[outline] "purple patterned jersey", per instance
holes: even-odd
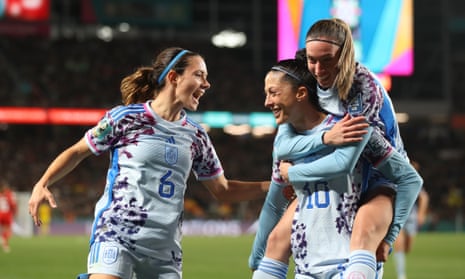
[[[376,76],[361,64],[357,63],[355,72],[354,81],[350,89],[348,97],[346,101],[340,101],[336,88],[322,89],[318,87],[317,91],[321,107],[330,113],[334,115],[342,116],[348,113],[354,116],[364,115],[372,127],[376,128],[377,132],[384,136],[390,145],[395,148],[398,152],[407,157],[401,137],[392,102],[388,94]],[[375,158],[380,154],[364,153],[367,158],[373,158],[375,162],[382,158],[391,152],[391,147],[386,145],[385,154]],[[368,142],[368,146],[372,145]]]
[[[180,244],[183,206],[187,180],[191,171],[198,180],[207,180],[222,174],[223,169],[208,135],[203,128],[188,117],[183,110],[181,120],[170,122],[159,117],[151,108],[149,103],[115,107],[109,111],[96,126],[87,131],[85,137],[88,145],[94,154],[98,155],[106,151],[110,152],[110,163],[104,193],[96,205],[94,222],[92,230],[91,243],[98,242],[116,241],[137,252],[156,258],[180,260],[182,252]]]
[[[366,116],[369,123],[374,127],[378,128],[380,132],[396,150],[407,157],[399,131],[398,123],[396,119],[395,112],[392,102],[388,94],[376,76],[361,64],[357,63],[354,81],[349,94],[348,101],[344,102],[344,106],[351,115],[362,115]]]

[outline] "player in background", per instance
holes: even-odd
[[[39,234],[43,236],[47,235],[50,233],[50,229],[52,218],[52,209],[49,204],[44,202],[39,205],[38,212],[38,217],[41,221],[41,224],[39,228]]]
[[[411,251],[414,241],[414,239],[417,233],[419,228],[423,225],[426,219],[428,209],[429,201],[429,196],[423,187],[418,196],[417,202],[410,213],[406,223],[399,233],[399,235],[394,244],[394,254],[393,252],[395,267],[396,267],[397,279],[407,279],[406,272],[406,255]],[[417,171],[420,171],[420,167],[419,163],[415,161],[411,161],[411,163]]]
[[[14,220],[14,217],[17,211],[17,203],[16,199],[15,194],[11,189],[10,185],[6,181],[2,180],[0,182],[0,231],[2,242],[2,248],[5,253],[10,252],[9,240],[12,234],[12,228]]]
[[[234,201],[263,198],[269,184],[258,182],[246,182],[227,179],[213,145],[206,131],[188,116],[185,110],[196,111],[201,98],[210,87],[207,77],[208,71],[203,57],[197,53],[177,47],[164,49],[156,58],[152,65],[139,67],[131,74],[123,79],[120,86],[123,104],[107,111],[98,124],[87,131],[83,138],[57,156],[33,188],[29,203],[29,211],[36,226],[40,226],[41,221],[38,217],[38,207],[41,202],[46,201],[53,207],[58,206],[49,188],[70,172],[84,159],[92,154],[97,155],[107,152],[111,155],[104,192],[96,205],[91,236],[87,272],[77,278],[104,279],[146,279],[161,278],[182,279],[182,251],[181,246],[184,197],[190,172],[219,200]]]

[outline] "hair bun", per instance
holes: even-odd
[[[307,63],[306,56],[306,49],[304,48],[302,48],[296,51],[294,59],[297,61],[301,62],[306,64]]]

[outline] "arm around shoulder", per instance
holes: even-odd
[[[287,175],[290,183],[299,182],[317,181],[319,180],[328,179],[352,172],[360,156],[370,137],[373,130],[372,127],[369,127],[366,134],[364,134],[361,142],[351,144],[339,147],[333,152],[317,160],[307,163],[299,164],[289,167]]]

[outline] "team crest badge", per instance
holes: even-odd
[[[362,97],[361,93],[359,93],[349,102],[348,109],[348,113],[353,116],[357,116],[362,114],[363,110]]]
[[[166,147],[165,145],[165,160],[168,164],[173,165],[177,163],[178,157],[178,151],[177,147],[167,145]]]
[[[103,262],[106,264],[111,264],[115,263],[118,257],[118,247],[104,247],[104,251],[103,249],[102,254]]]

